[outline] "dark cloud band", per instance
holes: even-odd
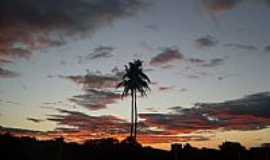
[[[144,122],[146,126],[157,127],[163,130],[163,133],[169,134],[188,133],[201,130],[213,130],[221,128],[225,130],[256,130],[266,128],[270,125],[270,92],[264,92],[247,96],[243,98],[235,100],[223,102],[224,103],[199,103],[194,107],[189,109],[185,109],[181,107],[171,107],[172,113],[144,113],[140,114],[141,119],[142,118],[146,120]]]
[[[58,0],[57,2],[53,0],[28,0],[27,2],[19,0],[1,0],[0,3],[0,50],[0,57],[12,57],[27,58],[32,55],[31,51],[34,49],[45,48],[53,46],[58,46],[64,44],[66,37],[84,37],[94,32],[99,28],[107,25],[118,19],[132,15],[143,6],[142,2],[138,0],[69,0]]]

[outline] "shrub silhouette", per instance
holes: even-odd
[[[15,137],[10,134],[2,134],[0,137],[0,151],[1,159],[8,160],[83,160],[105,160],[110,159],[127,160],[201,160],[269,160],[270,148],[262,147],[252,148],[248,150],[243,147],[239,142],[224,142],[220,147],[221,150],[204,148],[200,149],[193,147],[189,144],[185,144],[183,148],[181,144],[173,150],[169,151],[148,147],[144,147],[133,138],[135,137],[129,137],[122,141],[112,138],[89,140],[82,144],[72,143],[66,143],[62,137],[53,140],[41,141],[31,137]]]

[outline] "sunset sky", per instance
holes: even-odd
[[[188,143],[200,147],[214,147],[226,140],[239,142],[248,147],[257,146],[270,142],[270,35],[270,0],[125,0],[57,0],[16,0],[0,0],[0,133],[8,131],[18,135],[28,135],[43,138],[54,137],[62,135],[69,141],[82,141],[89,138],[118,137],[122,138],[128,135],[129,131],[130,111],[130,98],[120,99],[121,89],[115,89],[115,85],[119,82],[124,69],[124,65],[133,60],[138,58],[144,61],[144,72],[152,79],[151,90],[148,97],[138,97],[139,117],[139,141],[146,145],[168,149],[171,143],[176,142]]]

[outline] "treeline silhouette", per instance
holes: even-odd
[[[0,135],[0,159],[7,160],[106,160],[110,159],[127,160],[269,160],[270,148],[266,147],[260,147],[247,149],[237,142],[225,142],[219,146],[219,149],[210,149],[204,148],[200,149],[193,147],[189,144],[181,145],[183,144],[172,144],[171,151],[164,150],[148,147],[144,147],[132,138],[128,138],[122,141],[112,138],[89,140],[82,144],[74,143],[75,142],[69,143],[65,142],[63,138],[59,138],[51,140],[41,141],[31,137],[15,137],[8,133]]]

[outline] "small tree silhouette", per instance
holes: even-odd
[[[137,107],[137,92],[141,93],[142,97],[147,95],[147,91],[150,91],[149,84],[151,82],[147,75],[143,72],[142,63],[144,63],[140,60],[138,59],[131,62],[130,61],[128,65],[129,66],[125,65],[125,72],[122,78],[122,80],[117,86],[117,88],[121,87],[125,87],[122,93],[122,97],[126,96],[130,93],[132,101],[131,102],[131,120],[130,137],[133,137],[133,132],[134,134],[134,138],[136,141],[137,131],[138,114]]]

